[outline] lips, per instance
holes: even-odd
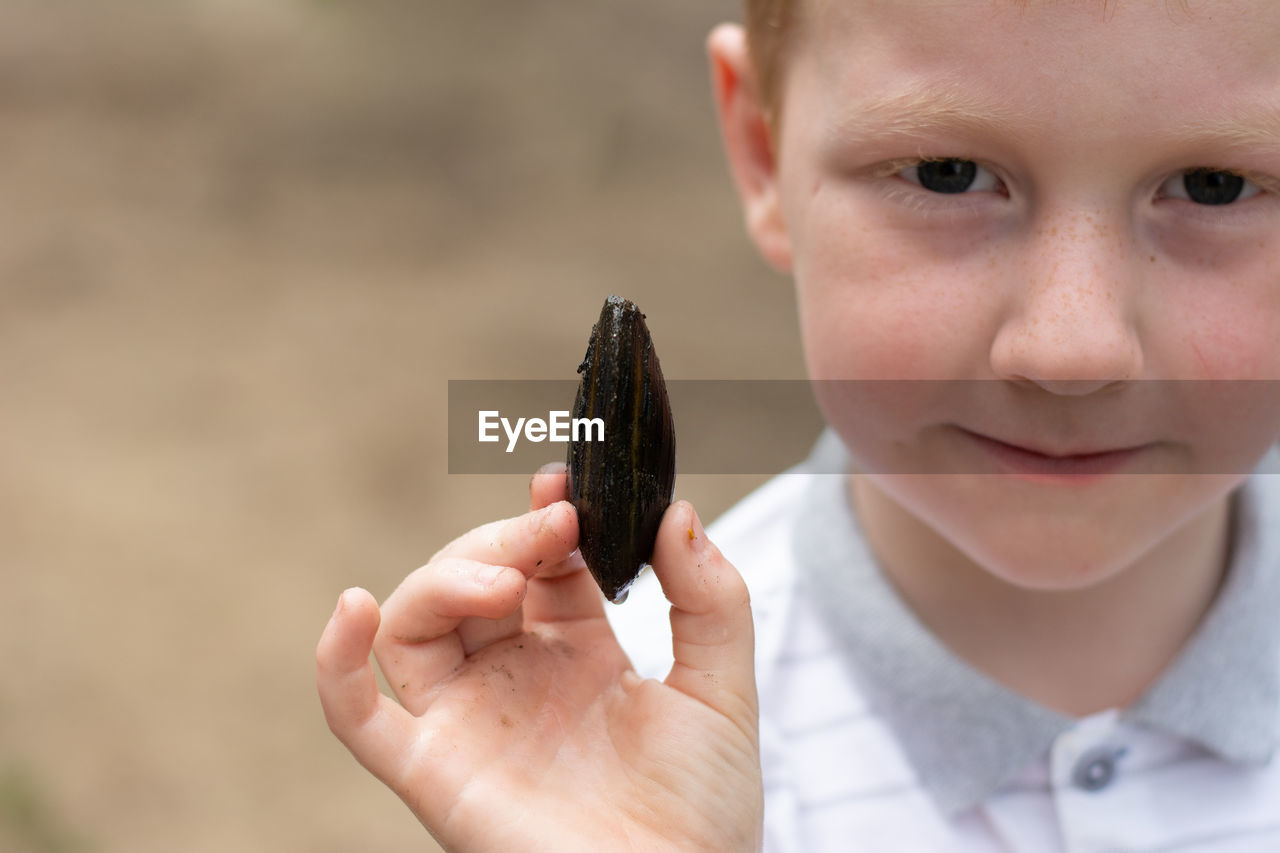
[[[1141,446],[1122,447],[1118,448],[1076,449],[1065,451],[1040,450],[1029,445],[1016,442],[1008,442],[988,436],[971,432],[970,434],[980,439],[1000,444],[1012,449],[1052,459],[1069,460],[1081,460],[1093,457],[1098,457],[1114,453],[1122,453],[1138,449]]]
[[[961,429],[991,456],[1009,473],[1034,479],[1060,480],[1064,478],[1075,483],[1090,481],[1118,471],[1151,445],[1145,445],[1081,452],[1044,452]]]

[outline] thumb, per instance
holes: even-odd
[[[754,668],[754,636],[748,589],[738,572],[708,539],[692,505],[684,500],[671,505],[664,515],[655,545],[652,567],[671,606],[674,663],[665,683],[703,702],[753,732],[757,727],[758,706]]]

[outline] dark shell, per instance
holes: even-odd
[[[635,304],[616,296],[609,296],[593,329],[586,355],[578,370],[582,377],[573,408],[572,418],[602,418],[605,424],[603,441],[585,441],[585,429],[570,445],[568,459],[572,502],[578,513],[580,550],[588,567],[607,598],[617,604],[625,599],[628,587],[651,558],[660,520],[672,499],[675,477],[675,443],[674,426],[665,383],[644,317]]]

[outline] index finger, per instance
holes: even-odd
[[[579,531],[576,511],[567,501],[558,501],[542,508],[522,515],[489,523],[473,529],[454,540],[434,556],[431,563],[451,556],[488,564],[516,568],[529,578],[544,564],[553,564],[564,560],[577,548]]]

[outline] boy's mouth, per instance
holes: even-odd
[[[1039,478],[1052,478],[1065,476],[1077,480],[1081,477],[1098,477],[1116,472],[1151,445],[1106,449],[1075,450],[1071,452],[1043,451],[1007,442],[960,428],[962,432],[971,438],[1000,464],[1011,473]]]

